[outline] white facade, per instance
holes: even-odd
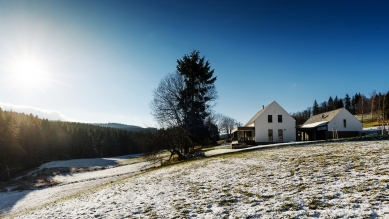
[[[271,143],[296,141],[295,119],[286,112],[277,102],[273,101],[272,103],[267,106],[261,111],[256,114],[249,122],[246,126],[255,126],[255,142],[267,142]],[[269,116],[271,116],[271,121],[269,121]],[[279,118],[281,119],[279,122]]]
[[[308,140],[312,141],[317,140],[323,140],[336,138],[340,138],[353,137],[358,135],[362,130],[362,125],[354,115],[344,108],[341,108],[312,116],[299,128],[297,129],[299,132],[299,140]]]
[[[357,118],[344,108],[330,121],[327,125],[328,127],[328,131],[332,131],[334,127],[335,128],[339,131],[362,131],[362,124]]]

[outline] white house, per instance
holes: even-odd
[[[358,136],[362,129],[362,123],[353,115],[349,111],[344,108],[340,108],[338,109],[316,115],[309,118],[301,127],[297,128],[297,140],[320,140]]]
[[[296,134],[295,119],[291,116],[275,101],[274,101],[268,105],[258,112],[249,120],[245,126],[236,128],[232,131],[234,138],[240,142],[249,142],[253,144],[265,144],[274,143],[296,141]]]

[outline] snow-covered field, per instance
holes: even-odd
[[[350,218],[389,218],[389,141],[342,142],[320,143],[252,151],[244,153],[229,154],[208,158],[193,160],[152,170],[99,186],[13,216],[17,218]],[[0,196],[8,194],[0,192]]]
[[[141,156],[141,154],[132,154],[134,155],[129,155],[121,156],[110,158],[103,158],[81,159],[75,159],[71,160],[55,161],[49,162],[44,164],[39,167],[40,169],[47,168],[65,167],[78,168],[89,167],[116,166],[121,164],[126,161],[125,160],[133,158],[137,158]]]
[[[0,216],[6,214],[10,214],[45,204],[52,201],[90,189],[108,182],[114,181],[124,177],[133,175],[155,166],[155,164],[143,161],[138,155],[130,155],[121,157],[109,158],[81,159],[62,161],[54,161],[42,165],[36,170],[31,172],[26,176],[33,175],[39,170],[46,168],[103,168],[102,170],[87,172],[60,174],[51,178],[61,183],[56,186],[43,188],[39,189],[19,191],[0,192]]]

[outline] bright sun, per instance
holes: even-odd
[[[38,59],[30,57],[14,60],[10,66],[9,72],[10,80],[11,84],[16,88],[25,91],[30,91],[36,89],[42,89],[49,84],[50,80],[50,76],[48,70],[43,62]]]

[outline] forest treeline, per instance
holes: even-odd
[[[29,115],[8,111],[3,111],[0,107],[0,182],[8,180],[21,171],[36,167],[46,162],[56,160],[88,158],[106,157],[137,153],[141,152],[140,143],[144,137],[144,133],[137,131],[132,131],[103,127],[90,124],[55,121],[50,121],[46,119],[41,119],[31,114]]]
[[[339,98],[336,95],[333,99],[331,96],[326,100],[320,103],[314,100],[313,105],[300,112],[291,113],[292,117],[296,119],[296,125],[300,126],[312,116],[340,108],[344,108],[354,115],[361,115],[362,122],[364,122],[364,115],[370,114],[369,121],[375,121],[379,122],[386,121],[389,115],[389,92],[378,93],[374,90],[367,96],[360,93],[357,93],[351,97],[346,93],[345,98]]]

